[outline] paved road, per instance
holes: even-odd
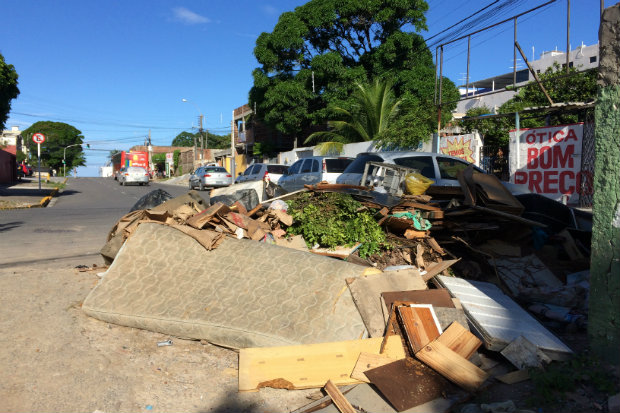
[[[138,199],[150,191],[160,188],[168,192],[174,197],[187,193],[187,188],[173,185],[153,184],[146,186],[121,186],[114,180],[107,178],[74,178],[68,180],[66,188],[54,201],[51,207],[39,209],[6,210],[0,211],[0,268],[56,258],[82,257],[96,255],[105,242],[108,232],[118,219],[128,212]],[[93,263],[85,262],[88,266]]]

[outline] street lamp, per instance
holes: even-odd
[[[183,98],[181,102],[186,102],[191,104],[195,106],[198,111],[199,115],[199,130],[201,138],[201,148],[203,151],[203,157],[204,155],[204,149],[208,147],[208,135],[206,139],[205,140],[205,136],[203,134],[203,119],[204,117],[201,110],[200,109],[197,104],[187,99]],[[195,155],[195,159],[196,161],[196,157]]]
[[[66,149],[70,147],[76,146],[80,146],[83,144],[81,143],[79,144],[74,144],[64,147],[63,154],[63,174],[65,178],[66,176]]]

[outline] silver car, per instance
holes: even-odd
[[[263,180],[278,184],[281,177],[285,174],[289,167],[285,165],[275,164],[254,163],[256,164],[249,165],[243,173],[239,175],[235,181],[235,183]]]
[[[286,174],[281,177],[278,184],[286,191],[291,192],[301,189],[306,185],[313,185],[323,181],[334,184],[340,175],[353,160],[353,158],[341,157],[312,156],[307,158],[300,159],[291,165]]]
[[[198,168],[190,175],[189,182],[189,189],[199,188],[202,192],[205,188],[224,187],[231,185],[233,181],[232,176],[225,168],[218,166],[203,166]]]
[[[129,167],[123,168],[119,171],[118,180],[120,185],[124,186],[128,184],[147,185],[149,184],[149,179],[150,177],[148,171],[142,167],[131,166]]]

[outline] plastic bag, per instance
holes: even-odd
[[[405,179],[405,183],[406,193],[412,195],[422,195],[428,188],[428,187],[434,183],[434,181],[417,172],[413,172],[406,175]]]

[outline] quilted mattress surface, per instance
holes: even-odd
[[[223,346],[238,348],[302,344],[358,339],[365,333],[365,327],[346,287],[345,278],[362,275],[364,267],[302,251],[252,241],[227,238],[215,250],[207,251],[192,238],[173,228],[158,224],[142,223],[125,243],[100,282],[85,299],[82,308],[88,315],[107,322],[159,332],[185,338],[204,339]]]

